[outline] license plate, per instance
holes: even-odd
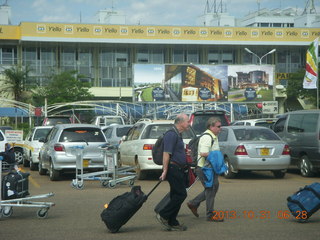
[[[269,150],[269,148],[263,148],[261,149],[260,150],[260,155],[265,156],[270,155]]]
[[[88,167],[89,165],[89,160],[87,159],[83,159],[83,167]]]

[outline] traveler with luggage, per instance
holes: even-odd
[[[168,131],[163,137],[163,170],[159,180],[168,180],[170,187],[170,200],[168,204],[157,214],[157,218],[160,223],[164,226],[166,230],[171,231],[184,231],[188,228],[184,225],[179,223],[177,216],[183,202],[187,198],[186,185],[186,173],[187,165],[185,148],[184,143],[181,136],[181,133],[189,129],[189,125],[188,116],[183,113],[177,116],[174,122],[174,127],[176,131]]]
[[[202,169],[211,164],[206,159],[211,151],[220,150],[217,136],[221,130],[221,123],[220,119],[214,117],[210,117],[207,122],[206,130],[199,140],[198,151],[198,161],[197,166],[195,171],[205,189],[193,199],[187,203],[188,207],[196,217],[200,217],[197,210],[201,202],[206,201],[206,220],[213,222],[220,222],[224,221],[223,218],[216,217],[214,213],[214,202],[216,194],[219,188],[218,174],[214,174],[213,183],[211,186],[206,185],[206,178]]]
[[[16,165],[14,149],[9,143],[6,143],[5,146],[5,150],[4,152],[0,152],[0,156],[4,157],[3,158],[3,161],[9,165],[9,171],[12,171],[13,169],[17,169],[17,165]]]

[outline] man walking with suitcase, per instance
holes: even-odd
[[[186,180],[185,171],[187,167],[186,155],[185,150],[184,143],[181,136],[181,133],[189,129],[189,120],[187,114],[179,114],[176,118],[174,122],[174,126],[176,131],[169,131],[164,135],[163,140],[163,145],[164,149],[163,154],[163,171],[160,177],[161,181],[167,179],[169,183],[170,187],[170,202],[157,214],[157,218],[160,223],[164,226],[166,230],[171,231],[183,231],[187,230],[187,227],[177,221],[177,216],[183,202],[187,196],[186,187]]]
[[[195,171],[205,189],[197,196],[192,200],[187,203],[188,207],[196,217],[200,217],[199,216],[197,209],[202,201],[206,201],[206,215],[207,221],[216,222],[222,222],[224,219],[213,217],[214,206],[214,200],[219,187],[218,174],[214,174],[214,178],[213,183],[211,187],[205,187],[205,182],[206,180],[204,175],[202,169],[206,164],[206,159],[208,156],[210,151],[219,150],[218,138],[217,137],[221,130],[221,123],[220,119],[212,117],[208,119],[207,124],[207,129],[201,137],[199,141],[198,150],[198,163]]]

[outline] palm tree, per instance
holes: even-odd
[[[0,87],[0,93],[2,96],[9,97],[13,95],[14,100],[18,101],[22,101],[23,99],[22,92],[27,89],[25,89],[26,85],[26,80],[28,79],[28,75],[30,71],[29,67],[21,68],[20,66],[16,65],[12,67],[3,71],[3,73],[5,77]]]

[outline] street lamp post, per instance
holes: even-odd
[[[252,54],[258,58],[259,59],[259,63],[261,66],[262,62],[262,59],[268,55],[273,53],[277,50],[275,49],[273,49],[261,57],[260,57],[256,54],[247,48],[245,48],[245,52],[246,51],[251,54]]]
[[[121,90],[122,84],[121,79],[122,81],[121,76],[121,68],[119,65],[119,100],[121,101],[122,96],[121,95]]]

